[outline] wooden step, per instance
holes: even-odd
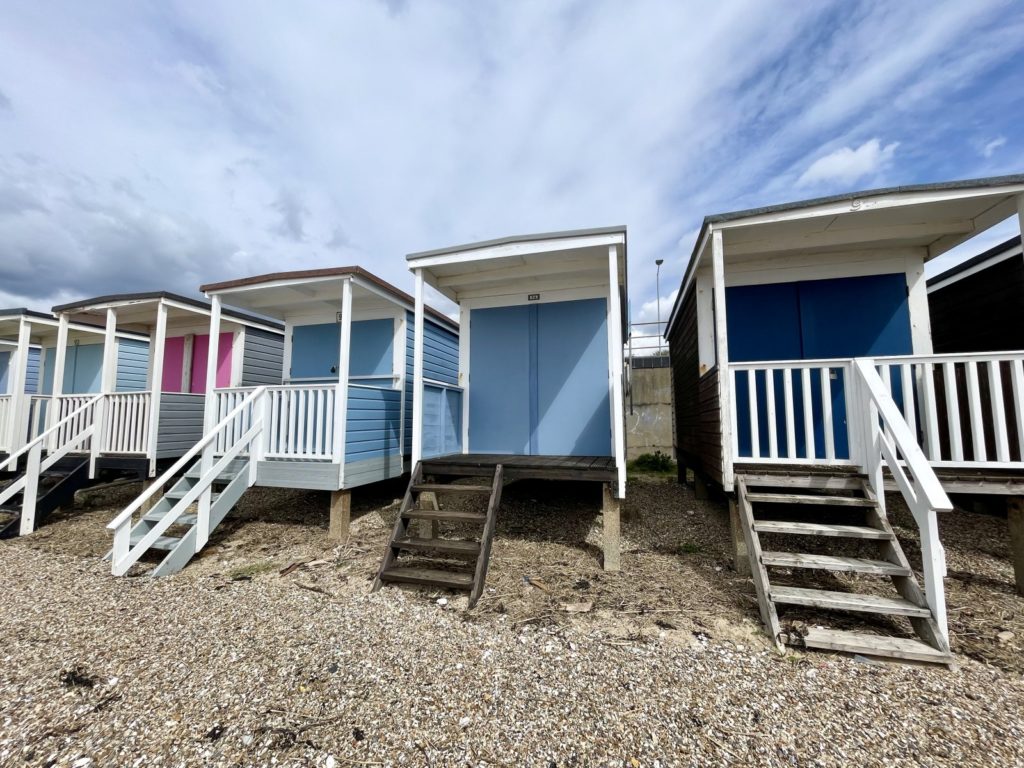
[[[472,589],[473,579],[473,574],[434,569],[406,567],[391,567],[381,573],[380,578],[384,581],[414,584],[464,590]]]
[[[150,549],[157,549],[169,551],[173,549],[180,543],[181,539],[177,537],[167,536],[157,537],[154,543],[150,545]],[[131,535],[131,547],[137,545],[147,534],[142,532]]]
[[[946,664],[954,660],[951,654],[934,648],[920,640],[882,636],[848,631],[818,628],[810,628],[803,640],[806,647],[872,656]]]
[[[184,498],[191,488],[185,490],[172,490],[167,492],[163,497],[173,502],[176,502]],[[211,495],[211,504],[216,501],[220,494],[219,492],[213,492]],[[197,500],[192,503],[198,503],[198,498]]]
[[[790,521],[756,520],[753,525],[756,532],[766,534],[784,534],[850,538],[878,540],[893,540],[894,536],[886,531],[864,526],[825,524]]]
[[[874,508],[876,504],[873,500],[857,497],[805,494],[757,493],[748,493],[745,498],[752,503],[768,503],[835,506]]]
[[[850,572],[891,576],[912,576],[912,570],[898,565],[883,561],[849,557],[819,555],[791,552],[780,552],[764,551],[761,557],[763,565],[770,566]]]
[[[468,540],[432,539],[406,537],[395,540],[391,545],[407,551],[428,552],[439,552],[463,556],[476,557],[480,550],[480,542]]]
[[[482,522],[486,520],[486,515],[480,512],[447,510],[435,510],[409,509],[402,516],[413,519],[467,522]]]
[[[198,516],[195,514],[183,514],[178,516],[173,525],[192,526],[197,522]],[[167,512],[149,512],[142,519],[148,522],[160,522],[166,516]]]
[[[909,616],[927,618],[931,615],[928,607],[922,607],[902,598],[895,598],[858,593],[852,593],[772,585],[769,590],[771,599],[777,603],[806,606],[824,609],[877,614]]]
[[[790,488],[820,490],[862,490],[865,476],[856,474],[814,475],[763,473],[753,473],[745,471],[737,474],[737,480],[742,479],[748,488]]]
[[[492,490],[490,486],[476,485],[442,484],[419,484],[412,487],[412,491],[418,493],[422,492],[445,493],[485,493],[489,495]]]

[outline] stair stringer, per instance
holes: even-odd
[[[210,508],[210,527],[211,533],[220,524],[249,488],[254,485],[249,466],[250,460],[246,460],[237,474],[220,493]],[[181,571],[196,554],[197,526],[192,525],[176,547],[172,549],[150,575],[155,578],[168,576]]]

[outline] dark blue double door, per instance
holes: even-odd
[[[476,453],[498,453],[524,455],[612,456],[608,377],[607,307],[604,299],[583,300],[511,306],[470,310],[469,451]]]
[[[726,289],[729,362],[743,362],[826,359],[912,354],[912,342],[905,273],[734,287]],[[823,397],[828,397],[832,407],[832,423],[837,458],[849,458],[845,382],[838,368],[830,373],[828,391],[823,391],[820,376],[812,376],[811,393],[816,459],[825,457]],[[749,387],[747,372],[737,372],[733,381],[737,407],[737,435],[740,458],[752,456],[751,424],[748,413]],[[770,456],[765,373],[759,373],[755,381],[759,417],[758,424],[760,456]],[[799,375],[793,381],[795,447],[798,457],[808,458],[804,438],[803,385]],[[785,455],[786,433],[782,372],[774,373],[779,456]]]

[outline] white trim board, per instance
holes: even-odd
[[[1016,246],[1008,249],[974,266],[928,286],[928,292],[931,293],[940,290],[981,272],[1006,260],[1024,255],[1024,248],[1019,244]]]

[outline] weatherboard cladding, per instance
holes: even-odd
[[[148,387],[149,343],[143,341],[127,339],[121,339],[117,345],[117,368],[115,388],[116,392],[124,392],[145,391]]]
[[[423,371],[424,378],[442,382],[453,385],[458,385],[459,364],[459,338],[455,333],[429,320],[424,320]],[[414,316],[410,311],[407,315],[406,351],[405,418],[405,452],[411,454],[414,368],[414,350],[415,328]],[[424,440],[427,441],[427,422],[424,421]]]
[[[283,380],[283,359],[284,339],[282,335],[248,327],[245,332],[240,383],[245,386],[279,385]]]
[[[163,393],[160,398],[160,407],[158,431],[157,453],[156,458],[167,458],[181,456],[194,446],[203,436],[205,396],[183,393]]]
[[[41,350],[36,347],[29,348],[26,370],[25,393],[32,394],[39,393],[41,365]]]

